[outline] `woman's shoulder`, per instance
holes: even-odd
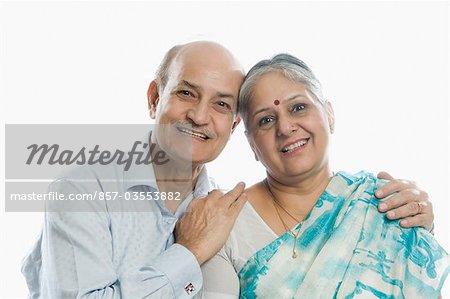
[[[339,171],[335,174],[333,179],[328,187],[328,191],[336,193],[345,190],[351,191],[359,193],[362,192],[372,196],[374,196],[374,192],[379,188],[386,183],[386,180],[378,179],[373,173],[362,170],[355,173],[344,171]]]
[[[349,185],[363,181],[367,181],[367,180],[371,181],[375,181],[380,180],[372,173],[364,170],[360,170],[360,171],[354,173],[347,171],[340,171],[336,172],[335,177],[338,177],[346,181],[348,185]]]

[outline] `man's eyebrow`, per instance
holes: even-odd
[[[194,89],[198,91],[202,91],[203,89],[201,86],[183,79],[180,83],[179,85],[185,85],[190,88]],[[216,95],[217,98],[229,98],[233,99],[235,98],[233,94],[224,92],[217,92]]]
[[[181,84],[183,84],[193,89],[198,90],[202,90],[202,88],[200,86],[186,80],[181,80]]]
[[[216,94],[218,98],[229,98],[233,99],[235,98],[233,94],[220,92],[217,92]]]

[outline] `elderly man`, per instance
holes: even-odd
[[[113,189],[118,192],[142,191],[179,192],[181,201],[149,201],[146,212],[117,212],[104,202],[86,213],[55,212],[46,214],[42,236],[25,261],[22,270],[26,277],[32,298],[191,298],[202,288],[202,279],[200,266],[217,252],[225,242],[237,216],[246,200],[243,182],[226,194],[216,190],[218,186],[208,177],[204,164],[215,159],[223,149],[240,120],[236,113],[239,88],[244,76],[241,66],[230,52],[220,45],[212,42],[194,42],[172,48],[165,57],[157,73],[156,80],[149,85],[148,98],[150,116],[155,119],[157,125],[151,134],[151,140],[158,150],[164,151],[169,156],[168,163],[148,165],[145,171],[149,181],[134,183],[123,177],[124,172],[116,172],[115,180],[124,184],[109,184],[95,171],[76,172],[52,185],[53,190],[68,193]],[[384,203],[400,217],[416,216],[408,219],[410,225],[431,225],[433,216],[426,193],[420,191],[411,183],[398,180],[393,180],[379,190],[382,198],[394,192],[400,192]],[[72,180],[80,177],[96,183],[89,186]],[[410,206],[423,207],[420,212],[410,210]],[[177,223],[177,240],[172,234]],[[190,149],[178,146],[187,143]]]

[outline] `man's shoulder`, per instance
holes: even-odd
[[[88,185],[93,185],[101,187],[103,185],[108,182],[116,182],[123,181],[123,170],[117,167],[110,165],[95,166],[91,165],[85,165],[77,167],[71,168],[59,174],[51,184],[51,185],[60,184],[71,184],[79,186]]]

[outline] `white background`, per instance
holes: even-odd
[[[148,123],[146,90],[165,51],[175,44],[198,39],[215,40],[225,45],[236,54],[247,70],[256,62],[280,52],[289,52],[303,59],[314,71],[323,84],[325,94],[334,104],[336,116],[336,131],[333,137],[331,156],[333,170],[356,171],[362,169],[376,172],[385,169],[396,177],[414,179],[429,193],[435,209],[436,236],[445,249],[450,250],[449,179],[448,123],[449,67],[449,6],[447,2],[308,2],[212,2],[128,3],[122,2],[2,3],[0,7],[0,75],[1,123]],[[26,287],[19,270],[22,258],[31,247],[39,232],[42,219],[41,213],[1,213],[0,298],[25,298]],[[209,166],[210,173],[226,188],[231,188],[239,179],[251,184],[264,177],[264,169],[254,161],[240,125],[220,158]],[[442,295],[450,296],[448,282]],[[4,140],[4,130],[0,130],[0,140]],[[3,141],[0,155],[4,157]],[[4,180],[4,171],[0,175]]]

